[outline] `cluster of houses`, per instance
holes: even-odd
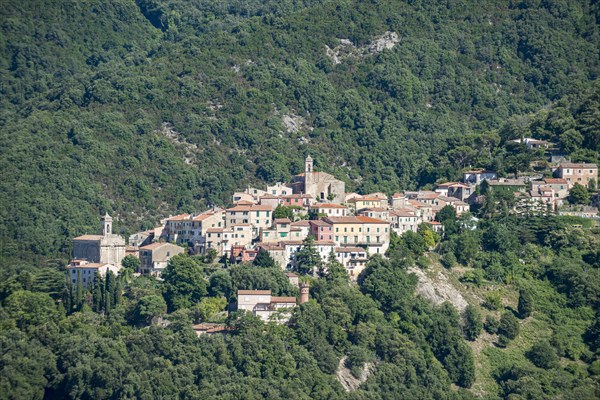
[[[73,258],[67,267],[68,275],[74,285],[78,280],[86,287],[93,283],[96,273],[103,277],[109,270],[118,273],[124,257],[129,254],[140,258],[140,273],[159,277],[173,256],[186,252],[194,254],[211,254],[233,263],[252,263],[261,252],[266,252],[286,271],[291,282],[300,287],[300,302],[308,300],[308,287],[299,284],[297,275],[293,274],[296,253],[305,246],[305,239],[312,235],[314,248],[325,262],[333,255],[346,269],[351,279],[356,279],[365,266],[370,256],[376,254],[384,255],[389,246],[391,232],[401,235],[409,231],[416,232],[420,224],[427,224],[433,231],[442,232],[443,226],[435,220],[436,214],[446,206],[453,207],[458,216],[470,210],[470,205],[478,201],[477,187],[484,182],[493,190],[507,190],[513,193],[518,201],[514,212],[559,210],[575,183],[590,188],[596,185],[599,170],[595,164],[563,162],[554,168],[552,179],[544,176],[515,179],[500,179],[494,171],[474,170],[464,172],[462,181],[442,183],[433,190],[408,191],[388,196],[384,193],[357,194],[345,192],[345,183],[326,173],[314,171],[312,157],[306,157],[304,173],[295,176],[290,184],[278,183],[265,189],[249,188],[233,194],[231,208],[215,208],[196,214],[181,214],[164,219],[161,226],[131,235],[126,243],[124,238],[112,233],[113,220],[107,213],[102,219],[100,235],[83,235],[73,239]],[[265,320],[288,320],[297,298],[273,297],[270,291],[242,291],[238,292],[238,309],[244,309]],[[197,334],[222,332],[224,327],[201,323],[197,330]],[[572,210],[564,214],[598,218],[598,209],[587,207],[574,214]],[[287,217],[275,218],[277,206],[285,206]]]
[[[325,262],[332,254],[347,270],[351,278],[356,279],[365,266],[369,256],[376,254],[384,255],[389,246],[391,232],[401,235],[408,231],[416,232],[420,224],[426,224],[434,231],[441,231],[444,227],[435,220],[436,214],[445,206],[452,206],[458,215],[469,211],[470,205],[477,201],[477,187],[485,181],[493,190],[509,190],[518,199],[515,212],[556,210],[563,204],[575,182],[589,188],[597,183],[598,169],[595,164],[561,163],[554,168],[552,178],[499,179],[495,171],[473,170],[464,172],[462,181],[438,184],[435,190],[408,191],[388,196],[384,193],[357,194],[345,192],[345,184],[328,173],[315,171],[310,155],[305,161],[305,172],[295,176],[291,184],[277,183],[264,189],[250,188],[233,194],[231,208],[215,208],[196,214],[181,214],[167,218],[160,227],[130,235],[127,245],[121,236],[112,234],[112,218],[106,215],[102,218],[102,235],[83,235],[73,240],[73,261],[67,266],[74,278],[74,271],[84,271],[86,285],[97,271],[118,270],[123,257],[128,254],[138,256],[141,262],[140,273],[159,276],[171,257],[187,251],[193,254],[212,253],[233,263],[250,263],[262,252],[266,252],[285,270],[293,270],[296,253],[304,247],[305,240],[309,235],[313,237],[315,248]],[[286,206],[293,215],[285,218],[275,218],[277,206]],[[581,210],[582,216],[597,217],[597,209]]]

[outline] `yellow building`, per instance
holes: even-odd
[[[363,216],[350,216],[348,217],[328,217],[323,219],[326,223],[331,224],[333,233],[334,242],[339,246],[357,246],[365,248],[371,254],[384,254],[389,247],[390,233],[390,222],[374,218]]]

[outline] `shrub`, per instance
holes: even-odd
[[[502,307],[502,303],[500,294],[497,292],[491,292],[486,295],[485,300],[483,304],[483,306],[491,310],[497,310],[501,308]]]
[[[484,323],[484,327],[485,331],[491,334],[496,334],[498,331],[499,323],[498,319],[497,319],[490,315],[488,315]]]
[[[533,345],[531,349],[525,354],[531,362],[535,365],[540,368],[548,369],[553,367],[558,364],[558,358],[554,349],[547,341],[543,341]]]

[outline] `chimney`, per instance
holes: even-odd
[[[302,304],[308,302],[309,298],[309,293],[310,287],[309,283],[301,283],[300,286],[300,304]]]

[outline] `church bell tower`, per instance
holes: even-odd
[[[111,216],[107,213],[106,213],[104,217],[102,219],[102,234],[103,236],[107,236],[112,235],[112,224],[113,220]]]

